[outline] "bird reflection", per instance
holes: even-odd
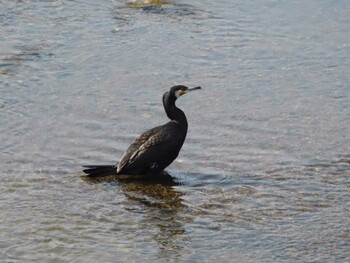
[[[120,175],[113,175],[102,177],[93,177],[81,176],[82,180],[91,183],[118,183],[120,186],[125,196],[131,200],[140,202],[144,205],[153,206],[166,209],[174,209],[187,207],[182,202],[181,198],[182,194],[173,187],[179,185],[179,183],[168,172],[164,171],[156,176],[146,176],[142,175],[138,176]]]
[[[167,171],[164,171],[158,174],[149,176],[150,175],[136,175],[118,174],[96,177],[81,176],[81,179],[89,183],[93,183],[114,182],[125,183],[138,182],[142,184],[142,180],[145,184],[161,184],[170,186],[174,186],[179,185],[179,184],[174,177],[170,175]]]
[[[181,184],[167,172],[164,172],[158,176],[144,177],[146,176],[134,177],[116,175],[98,178],[82,176],[81,179],[89,183],[106,183],[117,184],[120,188],[122,192],[127,198],[131,202],[126,209],[137,213],[137,217],[142,213],[143,219],[138,222],[140,229],[144,229],[146,234],[150,230],[153,234],[153,238],[159,245],[159,252],[163,257],[168,253],[173,256],[177,254],[179,255],[182,248],[181,244],[185,231],[184,224],[185,218],[185,213],[187,206],[183,204],[182,195],[175,187]],[[134,205],[132,204],[136,204],[136,210]]]

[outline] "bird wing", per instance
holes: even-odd
[[[167,125],[162,125],[149,130],[140,135],[130,146],[124,154],[117,166],[117,172],[119,172],[124,168],[131,165],[136,167],[149,164],[157,158],[159,158],[159,152],[161,155],[164,151],[158,151],[162,148],[166,148],[172,145],[174,141],[172,137],[174,134],[168,129],[174,128]]]

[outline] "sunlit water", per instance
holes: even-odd
[[[123,1],[10,1],[0,1],[0,155],[1,161],[0,194],[0,262],[301,262],[348,262],[350,258],[350,178],[350,62],[350,6],[347,0],[333,1],[177,1],[141,1],[137,3]],[[161,102],[162,94],[174,84],[201,85],[203,90],[182,97],[177,104],[186,112],[189,123],[188,137],[178,159],[167,169],[172,178],[147,180],[90,180],[82,176],[80,165],[85,164],[110,164],[116,161],[134,138],[145,130],[167,121]]]

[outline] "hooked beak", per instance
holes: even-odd
[[[198,87],[190,88],[186,91],[188,92],[201,89],[201,87],[200,86],[196,86]]]

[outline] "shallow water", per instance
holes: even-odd
[[[350,22],[348,1],[265,1],[260,3],[245,1],[169,1],[164,4],[148,4],[136,5],[126,1],[0,1],[0,127],[1,135],[0,156],[2,165],[0,180],[0,262],[179,262],[346,262],[350,260],[349,195],[350,181],[350,76]],[[115,162],[135,137],[145,130],[167,121],[161,102],[162,93],[174,84],[199,85],[204,89],[183,97],[176,104],[186,112],[189,123],[188,137],[178,159],[167,169],[172,178],[148,180],[118,180],[112,177],[104,180],[89,180],[80,173],[81,164],[106,164]]]

